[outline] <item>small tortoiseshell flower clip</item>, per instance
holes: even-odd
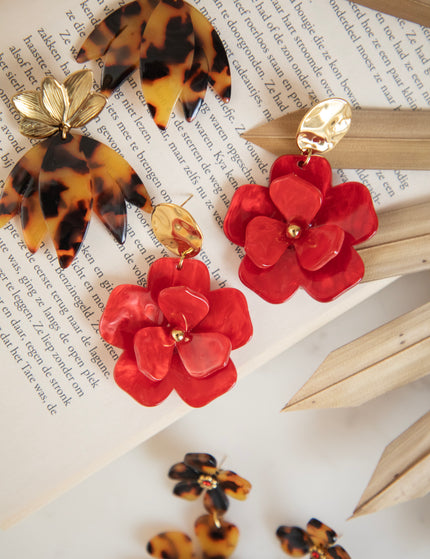
[[[277,159],[271,169],[269,188],[253,184],[243,185],[235,192],[224,222],[224,231],[229,240],[245,248],[245,255],[239,268],[239,277],[246,286],[270,303],[283,303],[300,287],[318,301],[329,302],[360,281],[364,274],[364,265],[354,246],[367,240],[377,231],[378,222],[371,196],[365,185],[357,182],[349,182],[333,187],[331,166],[325,158],[312,155],[313,151],[323,152],[333,148],[349,127],[351,112],[346,102],[339,99],[331,99],[316,106],[305,116],[299,129],[298,144],[305,155],[284,155]]]
[[[148,107],[158,128],[165,129],[178,97],[182,103],[187,121],[193,120],[199,111],[209,83],[224,102],[228,102],[231,94],[231,79],[228,59],[220,38],[210,22],[195,8],[182,0],[136,0],[117,9],[98,24],[83,44],[77,56],[77,61],[81,63],[102,57],[105,61],[100,92],[108,96],[139,67],[142,89]]]
[[[169,472],[169,477],[179,481],[174,488],[174,494],[189,500],[194,500],[204,492],[204,505],[209,514],[202,515],[195,521],[195,533],[199,541],[202,553],[202,559],[226,559],[232,555],[238,543],[239,533],[238,527],[222,518],[228,507],[227,494],[241,500],[246,498],[251,489],[251,484],[231,471],[218,469],[216,460],[212,455],[204,453],[189,453],[185,455],[184,461],[174,465]],[[163,532],[150,540],[147,547],[148,554],[160,559],[196,559],[200,556],[194,552],[194,548],[191,538],[183,532]]]
[[[228,496],[244,501],[251,489],[251,484],[233,471],[218,469],[216,460],[211,454],[197,453],[189,453],[184,456],[184,461],[176,464],[170,468],[168,475],[171,479],[180,480],[172,490],[175,495],[188,500],[195,500],[204,492],[203,504],[206,510],[211,513],[215,511],[219,514],[227,512],[229,505]]]
[[[26,91],[15,96],[12,101],[21,116],[20,133],[32,138],[47,138],[34,146],[19,160],[6,180],[0,200],[0,227],[4,226],[15,214],[20,216],[24,239],[31,253],[37,251],[47,233],[53,241],[61,268],[65,268],[70,265],[79,249],[86,233],[92,210],[96,213],[118,242],[123,243],[126,237],[126,200],[149,213],[152,207],[147,191],[135,172],[121,156],[109,147],[89,137],[70,133],[71,129],[83,126],[98,115],[106,103],[106,99],[103,95],[91,92],[93,78],[91,70],[83,70],[71,74],[62,85],[52,77],[44,78],[40,91]]]
[[[282,549],[289,555],[295,557],[302,557],[308,554],[311,559],[351,559],[349,555],[344,548],[338,545],[334,545],[337,539],[336,532],[318,520],[314,518],[307,523],[306,531],[298,527],[279,526],[276,533],[280,541]]]

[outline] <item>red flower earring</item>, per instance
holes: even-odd
[[[363,184],[355,182],[345,183],[335,187],[331,185],[332,173],[330,165],[325,158],[313,156],[313,152],[324,153],[333,148],[348,130],[351,119],[350,105],[342,99],[330,99],[317,105],[306,114],[299,127],[296,143],[302,151],[302,156],[286,155],[276,159],[271,171],[269,188],[253,184],[241,186],[234,195],[224,222],[225,235],[233,242],[245,248],[245,255],[240,266],[239,277],[244,284],[270,303],[283,303],[301,286],[315,299],[322,302],[330,301],[360,281],[364,274],[364,265],[354,246],[370,238],[376,231],[378,222],[369,191]]]
[[[208,268],[201,262],[190,258],[198,254],[202,244],[202,234],[191,215],[184,208],[171,204],[161,204],[155,208],[151,218],[154,232],[160,242],[180,258],[161,258],[152,264],[149,270],[147,287],[132,285],[122,285],[115,288],[109,298],[100,322],[100,332],[102,337],[111,344],[124,350],[115,367],[114,378],[118,385],[142,405],[153,406],[162,402],[174,388],[182,399],[192,407],[202,407],[231,388],[237,379],[236,369],[230,358],[231,351],[247,343],[252,334],[252,326],[245,297],[238,289],[224,288],[211,291]]]

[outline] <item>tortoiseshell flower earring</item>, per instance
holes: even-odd
[[[109,147],[89,137],[70,133],[70,129],[82,127],[99,114],[106,103],[106,96],[91,92],[93,77],[91,70],[82,70],[71,74],[62,85],[50,76],[43,80],[40,91],[27,91],[14,96],[12,100],[21,117],[20,132],[27,137],[45,139],[33,147],[19,160],[7,178],[0,200],[0,227],[4,226],[14,215],[20,215],[24,239],[31,253],[37,252],[47,232],[52,238],[61,268],[69,267],[78,251],[85,236],[92,208],[118,242],[124,243],[126,236],[126,201],[149,213],[153,208],[145,187],[135,172],[119,154]]]
[[[143,94],[153,118],[159,128],[165,129],[172,111],[178,99],[182,102],[186,119],[192,121],[200,110],[209,83],[224,102],[228,102],[231,94],[231,79],[228,59],[220,38],[211,23],[195,8],[182,0],[135,0],[117,9],[98,24],[83,44],[77,56],[77,61],[82,63],[104,57],[104,67],[100,92],[108,96],[140,66],[140,75]]]
[[[339,545],[334,545],[337,539],[337,535],[335,531],[315,518],[312,518],[308,523],[305,530],[295,526],[279,526],[277,530],[276,534],[280,541],[282,549],[289,555],[295,557],[303,557],[309,554],[310,559],[351,559],[349,555],[344,548]]]
[[[175,495],[190,500],[195,500],[204,492],[204,506],[208,513],[201,516],[195,521],[195,533],[199,541],[203,558],[225,559],[231,556],[238,544],[239,532],[238,527],[222,518],[229,506],[228,495],[240,500],[245,500],[251,489],[251,484],[231,471],[219,469],[216,459],[212,455],[203,453],[187,453],[183,461],[172,466],[168,474],[170,478],[178,481],[173,491]],[[154,557],[161,559],[197,559],[191,538],[187,534],[180,532],[162,532],[148,542],[147,549],[148,553]]]

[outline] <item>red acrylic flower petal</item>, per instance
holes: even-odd
[[[286,235],[286,222],[263,216],[258,216],[251,220],[248,225],[246,231],[245,250],[247,255],[257,267],[262,268],[273,266],[285,251],[290,243]]]
[[[158,299],[159,306],[170,325],[178,328],[186,332],[191,330],[209,313],[209,304],[205,296],[186,287],[179,286],[167,288],[160,292]]]
[[[303,269],[303,281],[302,286],[312,297],[321,302],[326,302],[331,301],[351,287],[357,284],[362,278],[364,274],[364,265],[361,258],[352,246],[345,242],[339,254],[321,269],[314,272],[307,272]]]
[[[303,156],[289,155],[285,155],[278,158],[273,164],[270,175],[270,182],[280,177],[293,173],[305,180],[311,183],[320,190],[323,195],[331,188],[332,178],[332,172],[331,167],[328,161],[322,157],[318,156],[312,156],[309,162],[306,166],[301,166],[305,159]]]
[[[138,370],[134,354],[134,352],[125,350],[115,365],[114,374],[114,378],[119,387],[125,391],[139,403],[142,405],[151,407],[159,404],[167,398],[173,388],[172,382],[169,375],[163,380],[159,382],[154,382],[150,380]]]
[[[289,248],[281,257],[279,261],[271,268],[262,269],[255,266],[249,258],[245,256],[242,261],[239,270],[239,277],[244,284],[268,302],[276,304],[284,302],[287,299],[301,286],[303,273],[297,262],[295,251]]]
[[[298,260],[301,266],[307,270],[312,271],[318,270],[324,266],[340,252],[345,236],[344,231],[339,227],[335,225],[324,225],[309,229],[296,241],[295,248]]]
[[[230,359],[226,366],[210,376],[200,379],[191,377],[185,369],[179,357],[176,353],[173,357],[170,376],[168,376],[180,397],[189,405],[196,408],[204,406],[213,400],[226,392],[235,384],[237,377],[236,368]]]
[[[199,378],[203,378],[226,366],[231,352],[231,342],[225,335],[214,332],[207,333],[192,333],[190,341],[177,343],[177,349],[183,364],[185,368],[192,377]]]
[[[319,189],[309,182],[301,178],[295,174],[291,174],[279,178],[271,182],[270,187],[270,195],[272,200],[284,217],[288,223],[293,223],[303,227],[310,224],[321,207],[323,197]]]
[[[253,329],[246,299],[242,292],[233,288],[223,288],[212,291],[206,295],[210,306],[210,311],[203,321],[197,326],[194,332],[218,332],[227,336],[230,340],[232,345],[232,349],[236,349],[246,344],[252,336]]]
[[[115,346],[122,348],[131,347],[136,332],[146,326],[160,325],[163,320],[163,315],[146,288],[134,285],[120,285],[115,288],[110,295],[100,321],[100,334],[106,341]]]
[[[162,327],[146,327],[138,331],[134,339],[134,348],[136,359],[138,369],[146,376],[153,381],[160,381],[168,374],[175,344],[175,341],[168,331]]]
[[[350,237],[352,244],[357,244],[363,242],[372,236],[376,232],[378,225],[378,221],[369,190],[363,184],[355,182],[348,182],[333,188],[328,192],[323,205],[315,220],[315,224],[323,224],[328,223],[337,225],[343,229]]]
[[[224,231],[229,240],[241,246],[244,246],[247,225],[254,217],[263,215],[277,219],[282,218],[270,198],[269,189],[259,185],[250,184],[239,187],[233,196],[228,212],[224,221]]]
[[[179,258],[160,258],[153,263],[150,268],[148,274],[148,287],[154,300],[158,300],[159,293],[165,288],[177,286],[185,286],[204,295],[210,290],[210,281],[209,272],[205,264],[198,260],[194,259],[185,259],[180,270],[177,267],[179,262]]]

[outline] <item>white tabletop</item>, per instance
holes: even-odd
[[[238,559],[277,558],[287,557],[280,548],[274,533],[279,524],[305,526],[309,518],[316,517],[336,530],[342,537],[339,543],[347,549],[353,559],[422,559],[430,556],[430,496],[351,521],[347,521],[365,488],[385,446],[429,409],[430,377],[383,396],[358,408],[332,410],[280,413],[281,408],[309,377],[328,353],[343,344],[389,320],[430,300],[430,273],[423,273],[399,280],[375,296],[306,339],[242,381],[228,394],[204,409],[196,410],[8,531],[0,534],[0,558],[9,559],[136,559],[148,557],[145,549],[147,540],[160,531],[171,529],[192,533],[194,519],[203,512],[201,501],[190,503],[172,495],[173,482],[166,475],[170,465],[181,460],[186,452],[208,452],[225,461],[222,467],[235,471],[252,482],[254,488],[246,502],[232,500],[226,519],[237,524],[241,532],[241,540],[234,556]]]

